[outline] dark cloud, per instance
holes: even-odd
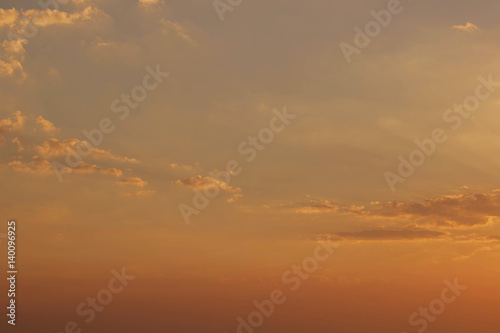
[[[344,232],[336,233],[335,235],[342,238],[346,240],[363,240],[367,241],[390,240],[412,240],[431,239],[435,239],[440,238],[446,235],[444,232],[434,231],[425,229],[417,228],[411,228],[391,229],[381,228],[379,229],[375,229],[367,230],[356,232]]]

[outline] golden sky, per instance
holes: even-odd
[[[76,322],[75,332],[197,332],[286,333],[360,332],[497,333],[499,325],[500,185],[500,118],[499,1],[317,0],[74,0],[4,1],[0,4],[0,122],[0,214],[7,231],[7,221],[17,221],[18,269],[17,325],[8,331],[63,333],[68,322]],[[96,297],[122,269],[134,277],[90,322],[75,309],[89,297]],[[269,300],[273,291],[282,290],[286,300],[254,328],[248,322],[257,302]],[[303,266],[319,253],[324,256],[294,291],[295,265]],[[430,320],[419,312],[421,307],[446,306]],[[455,282],[468,287],[455,295],[448,285]],[[0,237],[2,252],[7,256],[6,240]],[[449,304],[443,295],[456,296]],[[238,318],[250,325],[243,329]]]

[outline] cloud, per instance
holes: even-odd
[[[24,61],[24,56],[25,52],[24,45],[28,42],[24,39],[16,39],[14,40],[5,40],[1,43],[0,52],[0,76],[16,76],[21,81],[26,77],[21,62]]]
[[[26,122],[27,117],[23,115],[20,111],[16,111],[9,117],[4,119],[0,119],[0,144],[6,143],[5,142],[5,136],[7,133],[14,132],[18,131],[24,128],[25,120]]]
[[[427,199],[421,202],[399,203],[395,201],[376,205],[368,214],[385,217],[410,218],[426,218],[430,224],[449,226],[464,226],[469,227],[487,224],[491,218],[500,217],[500,190],[495,190],[491,193],[487,194],[468,194],[446,195],[431,199]]]
[[[123,174],[124,173],[120,170],[116,168],[108,168],[110,169],[105,169],[100,171],[100,174],[113,176],[116,177],[121,177]]]
[[[475,25],[469,22],[468,22],[464,25],[456,25],[451,27],[454,29],[460,30],[462,31],[471,32],[479,30],[478,26]]]
[[[117,181],[117,184],[122,185],[131,185],[135,186],[142,187],[146,186],[148,183],[140,178],[138,177],[126,177]]]
[[[40,28],[55,25],[68,25],[75,24],[79,22],[88,21],[99,16],[104,17],[108,16],[99,9],[88,5],[84,10],[71,13],[65,12],[54,9],[45,9],[47,10],[35,9],[23,10],[19,11],[14,8],[8,10],[0,9],[0,27],[7,26],[10,28],[9,37],[1,43],[0,54],[0,76],[7,77],[17,76],[19,81],[25,80],[26,76],[22,64],[25,52],[24,45],[27,44],[29,39],[34,37]]]
[[[15,160],[8,163],[7,164],[13,171],[22,173],[37,174],[53,174],[54,172],[52,164],[47,160],[41,158],[36,155],[31,162],[27,163],[19,160]],[[99,174],[108,176],[117,177],[121,177],[124,173],[120,170],[115,168],[105,169],[100,168],[96,165],[90,164],[83,162],[78,166],[74,168],[68,168],[64,171],[69,173],[73,172],[79,174]]]
[[[9,62],[5,62],[7,61],[0,60],[0,76],[15,76],[17,72],[18,74],[19,80],[23,80],[26,76],[20,61],[16,60],[12,60]]]
[[[163,33],[168,34],[170,34],[179,37],[184,40],[190,42],[192,41],[191,37],[189,36],[184,27],[182,27],[179,23],[175,22],[165,19],[161,19],[160,21],[162,25],[163,29]]]
[[[91,148],[88,142],[77,139],[71,139],[59,140],[55,138],[52,138],[45,141],[43,144],[36,147],[36,151],[42,156],[46,158],[61,156],[66,156],[70,152],[77,152],[80,150],[87,153],[90,150],[89,156],[95,159],[108,159],[121,162],[138,163],[137,159],[126,157],[122,157],[111,153],[111,152],[93,147]]]
[[[460,255],[456,257],[452,258],[452,260],[457,261],[461,261],[469,259],[473,257],[482,252],[489,252],[493,250],[493,248],[489,246],[483,246],[473,250],[470,254],[466,255]]]
[[[15,144],[16,144],[17,148],[17,151],[20,152],[21,152],[25,150],[24,146],[20,140],[20,139],[16,137],[17,138],[12,139],[11,142]]]
[[[11,168],[16,172],[35,174],[52,174],[53,172],[52,166],[49,161],[38,158],[36,158],[31,162],[27,163],[17,160],[8,163],[7,165]]]
[[[180,163],[172,163],[171,162],[170,167],[175,170],[192,171],[195,170],[200,169],[200,166],[198,162],[197,162],[193,165],[186,164]]]
[[[41,116],[39,116],[36,120],[37,125],[45,132],[50,133],[55,131],[56,129],[53,123],[45,119]]]
[[[20,21],[23,19],[27,19],[33,24],[37,27],[45,27],[53,25],[65,25],[74,24],[78,22],[89,20],[99,15],[106,16],[100,9],[90,6],[89,6],[81,11],[72,13],[65,12],[53,9],[42,10],[36,9],[30,9],[25,11],[21,11],[22,17]],[[22,30],[17,32],[22,34]]]
[[[40,174],[55,174],[53,162],[57,162],[58,158],[67,156],[68,152],[78,152],[78,146],[81,151],[90,153],[86,156],[81,156],[83,160],[75,167],[71,168],[60,164],[55,168],[62,173],[87,174],[95,174],[117,178],[123,177],[124,172],[116,167],[105,168],[101,166],[84,161],[86,157],[96,160],[105,160],[130,163],[138,163],[137,159],[115,155],[108,151],[92,147],[85,141],[81,141],[77,139],[64,139],[60,140],[56,138],[45,139],[40,137],[39,133],[51,133],[57,130],[52,122],[40,116],[37,117],[32,115],[26,116],[19,111],[15,111],[10,117],[4,119],[0,119],[0,141],[5,143],[5,139],[11,132],[17,135],[8,141],[16,146],[16,150],[19,155],[14,156],[10,162],[4,162],[0,164],[0,167],[7,168],[19,173]],[[133,183],[133,177],[132,180],[125,178],[124,183]],[[31,162],[25,162],[22,158],[30,158]],[[136,185],[143,186],[148,183],[142,184],[136,181]]]
[[[313,199],[302,203],[282,204],[281,206],[294,211],[295,213],[304,214],[334,213],[339,211],[339,206],[331,203],[327,200],[318,200]]]
[[[324,213],[358,215],[368,219],[372,218],[377,219],[404,219],[416,222],[422,222],[428,225],[448,227],[474,227],[488,224],[494,218],[500,217],[500,190],[495,190],[488,194],[476,193],[466,193],[450,195],[445,195],[434,198],[426,199],[420,202],[412,201],[408,203],[392,201],[385,203],[381,203],[378,201],[373,201],[369,207],[353,205],[345,205],[333,204],[327,200],[311,200],[304,203],[282,204],[279,206],[291,209],[296,213],[309,214],[315,214]]]
[[[159,0],[140,0],[138,1],[140,5],[145,6],[155,5],[159,3]]]
[[[0,27],[6,26],[13,27],[16,23],[18,20],[20,14],[15,8],[9,9],[4,9],[0,8]]]
[[[45,141],[42,145],[35,148],[37,152],[41,155],[46,158],[61,156],[67,155],[67,149],[76,150],[75,145],[80,142],[78,139],[66,139],[61,141],[55,138],[52,138]]]
[[[350,206],[346,206],[342,207],[341,212],[345,214],[362,215],[366,215],[367,213],[365,206],[349,205]]]
[[[150,196],[156,193],[157,192],[152,190],[149,190],[145,191],[137,191],[136,194],[138,196]]]
[[[218,188],[232,195],[227,201],[229,202],[233,202],[242,197],[241,193],[241,189],[237,187],[233,187],[224,182],[220,181],[208,176],[204,177],[200,175],[192,177],[178,179],[175,183],[179,185],[200,190],[209,190],[214,188]]]
[[[400,241],[405,240],[411,240],[434,239],[440,238],[446,235],[444,232],[428,230],[414,227],[415,226],[408,226],[410,227],[395,229],[383,228],[373,229],[356,232],[342,232],[333,234],[345,240],[379,241],[388,240]]]
[[[134,163],[140,163],[134,158],[124,157],[113,154],[110,152],[105,150],[99,149],[94,147],[92,150],[92,157],[96,158],[97,159],[108,159],[117,161],[121,162]]]

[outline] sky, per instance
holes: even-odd
[[[83,0],[3,1],[0,5],[0,215],[0,247],[7,258],[7,221],[16,220],[18,263],[16,328],[7,324],[5,313],[1,325],[11,332],[183,332],[246,333],[360,332],[497,333],[500,322],[498,318],[500,234],[500,137],[498,133],[500,92],[498,1],[391,0],[387,1],[293,0]],[[0,285],[5,294],[9,286],[4,280]]]

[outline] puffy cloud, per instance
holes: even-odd
[[[464,25],[456,25],[451,27],[454,29],[460,30],[462,31],[471,32],[479,30],[478,26],[475,25],[469,22],[468,22]]]
[[[116,168],[108,168],[110,169],[105,169],[100,171],[100,173],[104,175],[108,175],[116,177],[121,177],[123,174],[124,173],[120,170]]]
[[[10,132],[14,132],[23,129],[27,117],[23,115],[20,111],[17,111],[14,113],[9,117],[4,119],[0,119],[0,144],[4,143],[5,141],[5,135]]]
[[[488,194],[468,194],[446,195],[420,202],[400,203],[394,201],[383,204],[375,205],[375,208],[371,210],[370,214],[384,217],[411,218],[423,218],[432,224],[448,226],[461,226],[470,227],[478,225],[485,225],[494,217],[500,217],[500,190],[496,190]]]
[[[359,215],[363,215],[367,214],[366,209],[365,211],[365,206],[350,205],[348,206],[342,207],[342,213],[349,214]]]
[[[84,174],[91,174],[96,173],[99,171],[99,167],[96,165],[90,164],[83,162],[81,164],[76,167],[71,168],[71,172],[79,173]]]
[[[108,159],[122,162],[135,163],[139,163],[136,159],[127,157],[123,157],[112,154],[111,152],[93,147],[91,148],[89,144],[85,141],[81,141],[77,139],[71,139],[59,140],[55,138],[47,139],[43,144],[36,147],[36,151],[42,156],[46,158],[61,156],[66,156],[70,151],[77,152],[77,147],[81,147],[78,149],[86,152],[90,150],[91,152],[89,156],[96,159]]]
[[[229,202],[233,202],[242,197],[241,193],[241,189],[237,187],[233,187],[224,182],[220,181],[208,176],[204,177],[200,175],[191,177],[179,179],[174,183],[179,185],[200,190],[212,189],[216,187],[232,195],[227,201]]]
[[[15,76],[17,72],[18,73],[19,79],[22,80],[26,77],[22,66],[20,61],[16,60],[12,60],[9,62],[5,62],[7,61],[0,60],[0,76]]]
[[[131,185],[135,186],[142,187],[146,186],[148,183],[140,178],[138,177],[128,177],[121,179],[116,182],[120,185]]]
[[[33,161],[27,163],[17,160],[8,163],[7,165],[15,171],[18,172],[28,173],[35,174],[52,174],[53,172],[52,165],[46,160],[41,159],[35,157]]]
[[[0,27],[6,26],[13,27],[18,21],[20,13],[14,8],[10,9],[4,9],[0,8]]]
[[[96,148],[92,148],[92,157],[96,158],[97,159],[108,159],[117,161],[122,162],[134,163],[138,163],[138,161],[134,158],[124,157],[116,155],[115,155],[108,151]]]
[[[17,145],[17,148],[18,152],[21,152],[25,150],[24,146],[20,140],[20,139],[16,137],[17,138],[12,139],[11,142]]]
[[[347,214],[362,216],[369,219],[405,219],[432,225],[448,227],[471,227],[489,224],[492,218],[500,217],[500,190],[495,190],[490,194],[472,193],[468,193],[449,195],[444,195],[439,197],[427,199],[420,202],[413,201],[408,203],[392,201],[385,203],[381,203],[378,201],[372,201],[370,207],[351,205],[344,206],[333,204],[326,200],[313,200],[303,203],[282,204],[279,206],[294,210],[297,213],[315,214],[322,213]]]
[[[132,163],[137,163],[136,159],[125,157],[115,155],[108,151],[92,147],[85,141],[81,141],[77,139],[61,139],[53,138],[45,140],[37,135],[31,135],[41,133],[54,132],[56,129],[53,123],[41,116],[25,116],[18,110],[9,117],[4,119],[0,119],[0,140],[5,141],[5,137],[10,133],[16,133],[16,136],[9,141],[17,147],[16,151],[24,156],[14,156],[13,161],[1,163],[0,167],[9,168],[16,172],[20,172],[34,174],[55,174],[53,163],[58,162],[55,166],[58,172],[56,174],[64,173],[85,174],[98,174],[118,178],[122,177],[125,172],[115,167],[106,168],[95,164],[91,164],[83,161],[75,167],[71,168],[62,164],[56,160],[60,157],[65,157],[70,151],[78,152],[77,147],[80,146],[80,150],[84,152],[91,152],[86,156],[81,156],[83,160],[87,157],[97,160],[105,159],[110,161],[114,161]],[[30,157],[32,162],[24,162],[22,158]],[[131,181],[125,178],[124,183],[133,183],[133,177]],[[139,186],[143,186],[148,183],[141,185],[140,181],[135,183]]]
[[[97,17],[106,17],[108,16],[99,9],[88,5],[84,10],[71,13],[64,12],[56,9],[32,9],[19,11],[14,8],[8,10],[0,9],[0,27],[7,26],[11,29],[8,39],[2,42],[0,52],[0,76],[8,77],[17,76],[20,82],[26,77],[22,64],[24,60],[24,44],[38,32],[38,28],[56,25],[68,25],[90,20]]]
[[[282,204],[281,206],[292,210],[296,213],[303,214],[312,214],[327,213],[331,213],[338,212],[339,206],[331,203],[327,200],[318,200],[312,199],[308,201],[301,203],[294,203]]]
[[[45,119],[41,116],[39,116],[36,120],[37,125],[45,132],[51,133],[52,132],[56,130],[56,129],[53,123]]]
[[[81,11],[72,13],[65,12],[54,9],[41,10],[39,9],[30,9],[22,12],[23,19],[27,19],[33,23],[37,27],[44,27],[54,25],[63,25],[74,24],[78,22],[83,21],[89,20],[97,16],[101,15],[106,16],[100,9],[90,6],[89,6]]]
[[[36,149],[39,154],[46,158],[54,157],[64,155],[67,153],[67,148],[74,150],[76,144],[80,141],[77,139],[67,139],[60,141],[56,138],[52,138],[45,141],[42,146],[37,146]]]
[[[26,40],[20,39],[15,39],[17,40],[8,41],[10,40],[5,40],[2,42],[2,46],[4,50],[8,53],[13,54],[24,54],[25,50],[24,45],[26,44]]]
[[[5,40],[1,43],[0,54],[0,58],[4,58],[0,60],[0,76],[17,76],[19,80],[23,80],[26,76],[21,63],[24,59],[25,50],[24,45],[28,42],[24,39],[16,39],[12,40]]]

